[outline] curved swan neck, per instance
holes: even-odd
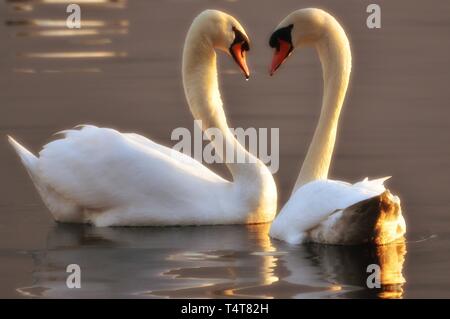
[[[189,30],[184,47],[182,72],[185,94],[192,113],[196,120],[202,120],[202,130],[205,131],[210,128],[216,128],[220,130],[223,140],[213,138],[212,143],[218,156],[222,159],[228,159],[227,152],[234,154],[234,158],[246,158],[246,163],[228,163],[224,160],[233,177],[233,181],[251,181],[254,183],[261,179],[261,176],[268,171],[265,165],[243,147],[229,129],[224,111],[219,89],[216,59],[216,54],[212,42],[207,33],[194,23]]]
[[[314,45],[319,55],[322,66],[324,86],[323,97],[321,112],[315,132],[295,185],[293,192],[303,185],[311,181],[319,179],[327,179],[334,148],[339,117],[347,89],[351,70],[351,53],[348,39],[344,31],[337,21],[332,18],[329,23],[324,26],[324,33]]]

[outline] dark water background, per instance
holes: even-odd
[[[7,0],[0,3],[0,297],[228,297],[368,297],[450,297],[450,107],[450,1],[376,1],[382,6],[382,29],[370,30],[365,26],[369,1],[271,1],[265,0],[239,1],[146,1],[142,0],[90,1],[82,4],[82,32],[69,32],[64,26],[66,1],[54,4],[42,0],[30,1]],[[280,170],[276,175],[281,205],[288,198],[317,120],[322,90],[320,64],[313,50],[298,51],[273,79],[266,74],[272,54],[266,43],[272,30],[285,15],[297,8],[318,6],[331,12],[341,21],[350,37],[354,62],[350,89],[343,112],[331,177],[352,181],[365,177],[394,176],[388,183],[389,188],[400,196],[408,228],[407,242],[376,249],[364,247],[288,246],[267,237],[268,225],[175,228],[97,229],[87,226],[56,225],[41,202],[24,170],[6,142],[5,134],[11,134],[35,151],[51,139],[51,133],[82,123],[90,123],[140,133],[170,146],[170,132],[177,127],[192,128],[193,123],[183,96],[180,72],[182,46],[185,34],[194,16],[205,8],[223,9],[238,17],[253,40],[249,62],[254,77],[246,83],[231,61],[223,55],[219,56],[222,92],[230,125],[234,127],[280,127]],[[373,262],[381,265],[385,283],[398,282],[379,289],[368,289],[366,267]],[[67,264],[78,263],[82,269],[82,288],[70,290],[65,285]]]

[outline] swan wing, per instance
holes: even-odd
[[[282,209],[272,225],[270,233],[272,237],[296,244],[306,240],[307,232],[316,227],[329,218],[333,214],[346,209],[346,208],[379,195],[385,191],[382,179],[370,181],[366,179],[358,183],[354,184],[339,181],[329,180],[317,180],[304,185],[296,191]]]
[[[175,160],[179,162],[179,164],[185,166],[200,170],[202,174],[209,176],[213,176],[213,179],[220,178],[218,179],[222,178],[207,168],[201,163],[195,159],[187,155],[173,149],[157,143],[149,139],[144,136],[134,133],[124,133],[123,135],[129,139],[129,140],[139,144],[143,147],[153,149],[166,155],[171,157]]]
[[[64,132],[65,137],[51,142],[45,146],[39,155],[38,175],[43,184],[50,185],[57,193],[81,206],[94,210],[105,210],[126,205],[146,202],[161,203],[168,203],[172,200],[178,204],[181,197],[200,196],[205,183],[220,183],[226,181],[193,159],[185,155],[164,147],[136,134],[123,134],[113,129],[85,126],[78,130],[69,130]]]

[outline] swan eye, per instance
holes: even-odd
[[[234,33],[234,38],[233,42],[230,47],[230,49],[236,44],[241,44],[242,51],[249,51],[250,49],[249,42],[246,36],[240,31],[237,28],[233,27],[232,28],[232,29]]]
[[[292,46],[292,39],[291,35],[293,27],[293,24],[290,25],[279,29],[274,32],[273,33],[270,38],[269,43],[269,44],[271,48],[276,48],[278,52],[280,49],[280,40],[281,40],[288,43]]]

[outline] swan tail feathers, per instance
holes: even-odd
[[[19,156],[40,196],[44,203],[50,211],[55,219],[59,221],[64,221],[71,222],[78,221],[80,218],[81,210],[74,202],[67,199],[62,196],[51,187],[42,181],[38,173],[38,158],[8,134],[8,140],[11,145]]]
[[[8,135],[8,140],[10,144],[16,152],[21,160],[21,161],[27,170],[30,174],[33,174],[37,164],[38,158],[27,149],[19,143],[12,137]]]
[[[384,182],[391,178],[391,176],[388,176],[380,178],[370,180],[366,177],[364,180],[357,183],[353,184],[354,187],[359,188],[365,189],[367,191],[375,194],[378,195],[382,194],[386,189],[384,185]]]
[[[371,182],[381,184],[385,184],[383,183],[391,178],[393,177],[391,176],[387,176],[380,178],[371,180]]]

